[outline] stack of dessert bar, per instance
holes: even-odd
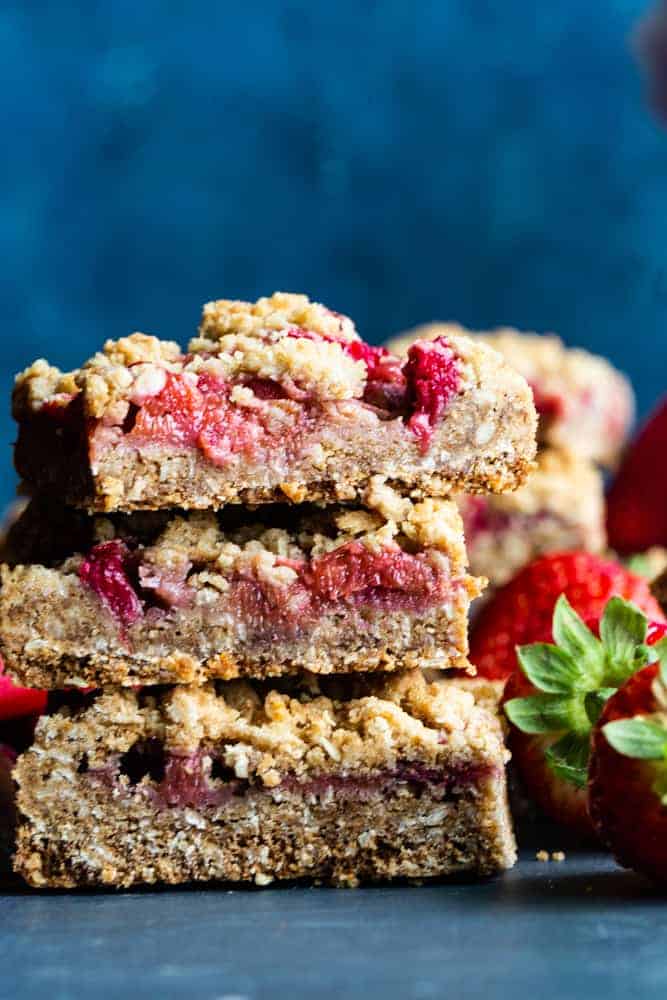
[[[524,565],[543,553],[573,549],[603,552],[606,546],[604,483],[601,469],[615,467],[632,425],[634,413],[634,398],[630,382],[603,358],[580,349],[567,348],[557,336],[523,333],[507,328],[476,334],[452,323],[434,323],[418,327],[387,342],[390,351],[404,356],[415,340],[465,336],[494,347],[531,385],[539,417],[537,469],[525,486],[515,492],[499,496],[460,496],[457,501],[463,517],[471,571],[488,578],[493,587],[506,583]]]
[[[50,689],[50,711],[38,721],[34,742],[16,764],[19,813],[15,867],[34,886],[116,885],[213,879],[269,881],[300,876],[350,885],[361,879],[438,876],[460,872],[490,873],[513,863],[514,845],[505,794],[505,751],[499,722],[468,692],[446,682],[425,680],[422,668],[467,668],[467,612],[483,583],[468,575],[462,521],[450,492],[505,492],[520,486],[534,463],[536,416],[529,385],[492,349],[458,334],[414,343],[405,360],[361,341],[349,319],[297,295],[277,294],[253,304],[222,300],[205,306],[200,331],[184,354],[177,344],[138,334],[109,343],[78,370],[64,374],[41,359],[17,378],[13,408],[19,427],[15,463],[33,498],[7,539],[0,597],[0,645],[7,669],[17,683]]]

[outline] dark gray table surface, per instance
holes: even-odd
[[[637,876],[618,869],[605,855],[569,852],[564,863],[538,863],[532,849],[514,870],[503,877],[476,884],[438,884],[335,890],[294,886],[252,890],[213,888],[111,893],[48,894],[8,888],[0,896],[0,997],[4,1000],[91,998],[145,998],[204,1000],[249,1000],[353,997],[412,998],[523,998],[538,992],[538,1000],[560,997],[617,998],[665,996],[667,981],[667,897]]]

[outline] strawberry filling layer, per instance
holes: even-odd
[[[489,765],[451,764],[446,769],[427,766],[417,762],[401,761],[396,767],[357,777],[344,774],[325,775],[305,780],[286,774],[278,785],[268,789],[261,783],[239,778],[212,750],[181,754],[167,751],[159,740],[151,739],[136,744],[127,752],[104,767],[88,770],[85,759],[79,769],[80,773],[86,773],[93,782],[101,783],[116,790],[120,788],[147,796],[160,808],[194,808],[219,807],[250,794],[268,794],[277,799],[284,793],[324,799],[334,796],[338,799],[364,801],[379,795],[386,797],[407,789],[417,796],[425,790],[439,800],[455,796],[493,776],[495,770]]]
[[[90,424],[92,439],[90,456],[94,462],[100,453],[123,442],[139,449],[153,443],[197,449],[213,464],[222,467],[240,455],[252,460],[286,446],[298,452],[300,436],[316,428],[323,404],[287,376],[279,382],[271,379],[248,377],[234,383],[203,373],[165,371],[152,394],[134,397],[120,426],[113,417]],[[384,348],[369,345],[362,341],[336,341],[346,354],[365,365],[367,374],[363,397],[357,403],[372,408],[381,419],[401,418],[418,442],[421,452],[427,451],[435,429],[461,385],[460,363],[444,337],[430,342],[417,342],[411,347],[405,363]],[[76,398],[64,397],[45,404],[40,413],[64,427],[82,416]],[[256,399],[256,405],[242,405],[232,398],[234,388],[250,388]],[[287,336],[331,343],[332,338],[294,327]]]
[[[287,585],[278,585],[250,573],[230,575],[228,589],[220,599],[226,612],[233,612],[253,636],[296,635],[308,628],[322,614],[337,607],[346,607],[422,612],[442,604],[451,593],[455,584],[442,567],[424,554],[412,555],[395,546],[374,550],[356,540],[310,560],[276,559],[277,566],[287,566],[297,574],[295,580]],[[149,615],[187,607],[196,602],[196,588],[189,583],[192,565],[184,559],[170,568],[157,568],[148,560],[144,561],[140,549],[133,551],[122,541],[115,540],[96,545],[82,562],[79,571],[80,582],[95,593],[123,632]]]
[[[270,425],[270,416],[267,406],[242,407],[231,401],[232,384],[203,374],[196,378],[186,375],[167,373],[166,382],[162,390],[134,409],[125,425],[125,439],[130,443],[161,442],[180,447],[197,447],[213,464],[224,466],[234,455],[243,454],[251,456],[279,439]],[[268,379],[252,379],[247,384],[261,403],[288,398],[281,384]]]
[[[47,700],[47,693],[41,690],[25,688],[15,685],[11,679],[5,675],[3,662],[0,658],[0,722],[32,715],[39,715],[44,711]]]

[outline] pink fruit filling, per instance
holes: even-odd
[[[122,627],[129,627],[141,618],[143,614],[142,603],[130,579],[130,573],[135,563],[134,557],[125,543],[119,540],[113,540],[94,547],[80,566],[79,575],[81,582],[93,590],[108,610],[117,620]]]
[[[298,449],[299,434],[316,428],[320,403],[289,377],[281,380],[247,377],[234,384],[208,374],[165,372],[157,393],[132,397],[123,425],[118,427],[113,416],[88,425],[93,434],[89,457],[94,459],[97,451],[117,446],[119,431],[126,443],[137,447],[156,442],[183,448],[197,448],[216,466],[223,466],[239,455],[256,460],[263,454],[288,445]],[[405,363],[382,347],[372,346],[360,340],[344,341],[295,327],[288,332],[289,337],[338,343],[346,354],[366,366],[366,382],[360,404],[373,408],[381,419],[402,418],[419,443],[422,452],[427,452],[435,427],[459,388],[461,380],[458,360],[445,338],[413,344]],[[73,431],[84,419],[79,397],[62,396],[43,405],[41,416]],[[240,406],[231,399],[235,384],[250,388],[259,401],[257,406]],[[275,411],[265,403],[286,403],[281,419],[277,421]],[[288,432],[285,420],[292,424]]]
[[[418,762],[402,761],[395,767],[356,777],[348,774],[321,775],[304,781],[286,773],[278,785],[267,790],[261,783],[238,778],[233,770],[227,767],[213,749],[184,754],[167,751],[159,740],[152,739],[135,744],[128,752],[113,760],[104,768],[88,770],[85,759],[79,769],[79,773],[86,773],[92,781],[117,789],[122,777],[124,787],[130,792],[148,795],[160,808],[217,808],[245,795],[297,793],[305,797],[325,798],[331,796],[348,800],[365,801],[378,794],[387,797],[409,788],[416,796],[426,790],[438,799],[453,798],[469,787],[478,785],[494,775],[493,765],[452,762],[447,768],[428,766]]]
[[[303,569],[302,578],[315,597],[328,602],[336,602],[361,595],[367,596],[376,591],[390,591],[410,594],[416,601],[437,595],[440,589],[440,575],[436,569],[422,558],[408,554],[399,548],[385,548],[379,551],[371,550],[361,542],[351,542],[313,560]]]
[[[404,408],[406,400],[407,382],[400,360],[383,347],[371,346],[362,341],[353,341],[344,345],[346,351],[354,360],[363,361],[367,370],[367,379],[363,397],[364,402],[377,408],[393,413]]]
[[[407,382],[407,395],[410,413],[407,424],[416,437],[423,453],[428,450],[436,425],[442,418],[449,403],[461,388],[461,375],[458,360],[444,336],[431,341],[418,341],[410,347],[404,371]]]
[[[242,408],[231,401],[232,384],[202,373],[196,381],[185,376],[168,373],[164,388],[133,411],[130,423],[126,422],[125,437],[130,442],[160,441],[181,447],[197,447],[215,465],[225,465],[234,455],[245,454],[252,456],[260,448],[278,442],[277,434],[270,428],[267,408]],[[253,379],[248,383],[260,400],[276,400],[286,398],[286,393],[279,384],[267,379]]]
[[[278,565],[288,566],[296,572],[296,580],[288,585],[276,585],[253,575],[232,574],[229,579],[229,588],[220,601],[246,625],[249,634],[259,638],[282,634],[294,636],[308,629],[322,614],[337,607],[366,608],[389,611],[399,609],[418,613],[443,604],[455,585],[443,568],[430,560],[427,554],[412,555],[395,546],[376,551],[354,540],[312,560],[277,560]],[[95,546],[84,560],[79,571],[81,582],[94,591],[123,630],[143,618],[147,608],[164,612],[189,606],[194,594],[186,576],[192,568],[186,559],[167,569],[155,566],[148,560],[142,561],[141,551],[131,552],[124,543],[116,540]]]

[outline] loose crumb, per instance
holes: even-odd
[[[536,852],[536,860],[544,863],[552,861],[559,863],[564,861],[566,857],[565,853],[562,851],[555,851],[551,853],[543,849]]]

